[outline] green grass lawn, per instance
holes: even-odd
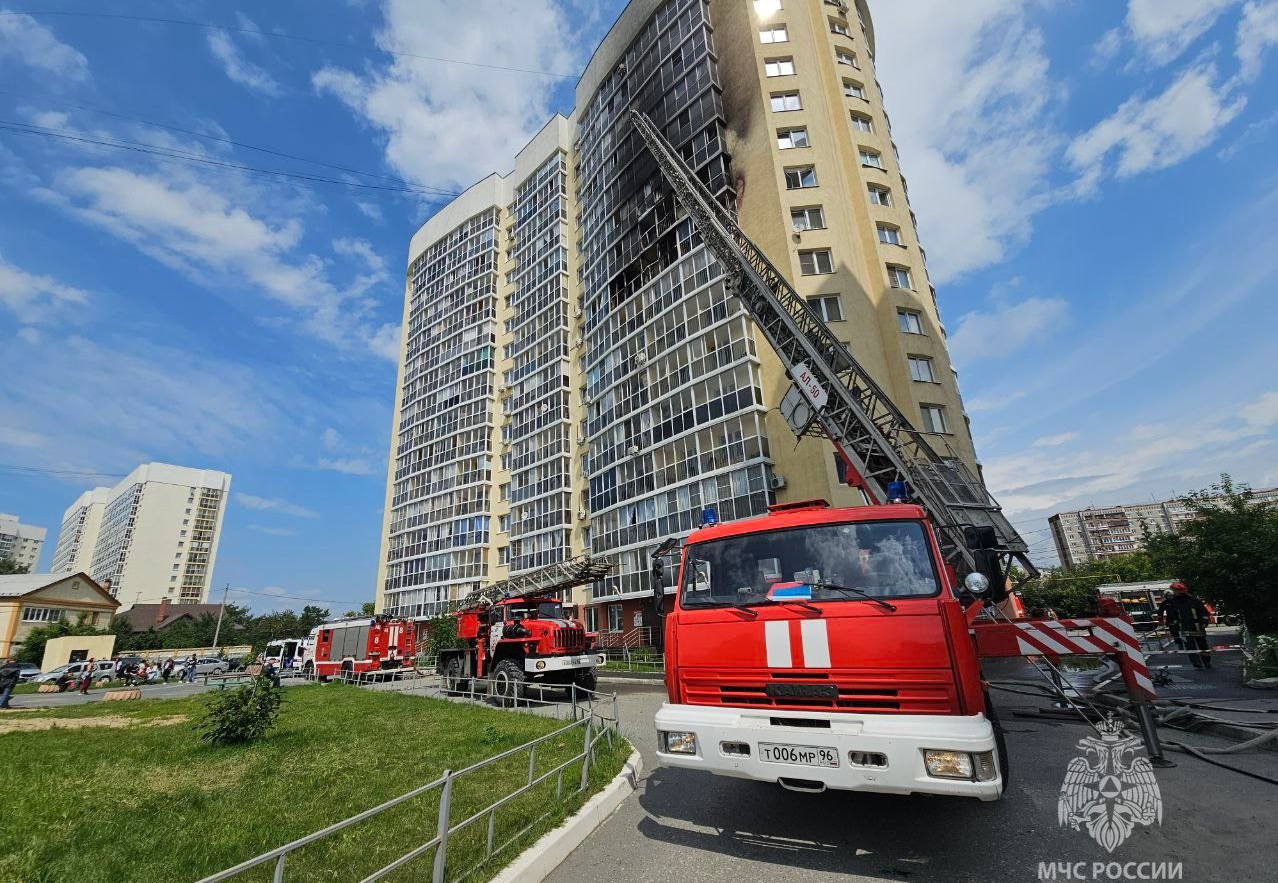
[[[562,722],[524,714],[331,684],[288,688],[278,728],[259,744],[240,748],[208,747],[195,736],[190,722],[166,723],[176,716],[198,717],[205,698],[92,704],[51,711],[0,715],[0,726],[17,720],[53,719],[57,729],[0,734],[0,780],[5,783],[0,834],[0,880],[16,883],[181,883],[193,881],[354,814],[438,777],[446,769],[458,769],[563,726]],[[435,835],[438,791],[423,795],[292,855],[286,880],[354,882]],[[557,802],[554,779],[498,812],[494,829],[498,844],[541,815],[551,813],[494,860],[478,868],[470,879],[487,880],[525,846],[581,804],[582,797]],[[529,755],[523,752],[454,783],[452,817],[459,821],[527,780]],[[449,842],[449,880],[484,859],[487,818]],[[538,773],[581,751],[580,729],[544,744],[535,759]],[[596,789],[617,774],[630,748],[617,738],[611,751],[602,742],[591,778]],[[429,879],[430,852],[386,878],[397,881]],[[126,729],[82,725],[82,718],[129,717]],[[235,878],[246,881],[270,881],[271,868],[259,868]],[[564,772],[565,793],[580,781],[579,764]]]

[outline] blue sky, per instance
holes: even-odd
[[[491,171],[506,171],[515,152],[552,112],[571,109],[573,79],[429,60],[437,57],[573,75],[579,71],[622,3],[584,0],[364,0],[265,4],[130,1],[113,14],[225,24],[227,31],[164,22],[68,15],[0,15],[0,465],[0,509],[51,530],[42,565],[48,567],[60,514],[80,491],[149,460],[225,469],[235,476],[214,582],[243,589],[231,597],[263,609],[319,598],[341,610],[373,597],[405,259],[408,237],[445,196]],[[1044,515],[1063,507],[1145,499],[1203,486],[1222,470],[1257,485],[1277,484],[1278,381],[1274,369],[1278,274],[1278,0],[1057,0],[878,1],[875,11],[881,79],[990,485],[1051,564]],[[102,7],[82,1],[33,8],[93,13]],[[307,181],[226,167],[231,164],[329,180]]]

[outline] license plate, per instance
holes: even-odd
[[[759,743],[759,757],[766,762],[834,768],[839,766],[838,753],[834,748],[777,744],[771,743]]]

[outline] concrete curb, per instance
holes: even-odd
[[[548,876],[637,789],[639,776],[642,770],[642,760],[638,751],[633,751],[618,776],[600,792],[589,799],[580,810],[555,829],[542,836],[513,862],[494,877],[490,883],[540,883]]]
[[[615,672],[605,676],[597,676],[598,683],[625,684],[641,683],[654,684],[664,684],[664,674],[657,675],[639,674],[641,673],[627,674],[619,672]]]

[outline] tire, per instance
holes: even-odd
[[[463,670],[462,659],[458,656],[449,660],[444,667],[443,682],[443,688],[446,694],[453,695],[468,692],[469,681],[463,677]]]
[[[342,678],[349,683],[354,681],[354,673],[353,662],[350,660],[344,660],[341,664],[340,670]]]
[[[512,659],[507,659],[500,662],[492,674],[491,689],[499,704],[503,707],[510,707],[517,704],[518,700],[525,697],[527,682],[527,675],[519,661]]]
[[[1010,781],[1010,761],[1008,755],[1004,731],[994,706],[987,691],[985,695],[985,701],[987,716],[991,723],[994,731],[999,770],[1003,786],[1003,795],[1006,795]]]
[[[308,680],[312,678],[314,674],[314,666],[312,662],[308,661],[303,666],[302,673],[303,671],[303,677]]]
[[[589,668],[575,670],[572,677],[572,683],[578,687],[591,691],[596,691],[598,684],[598,680],[595,668]]]

